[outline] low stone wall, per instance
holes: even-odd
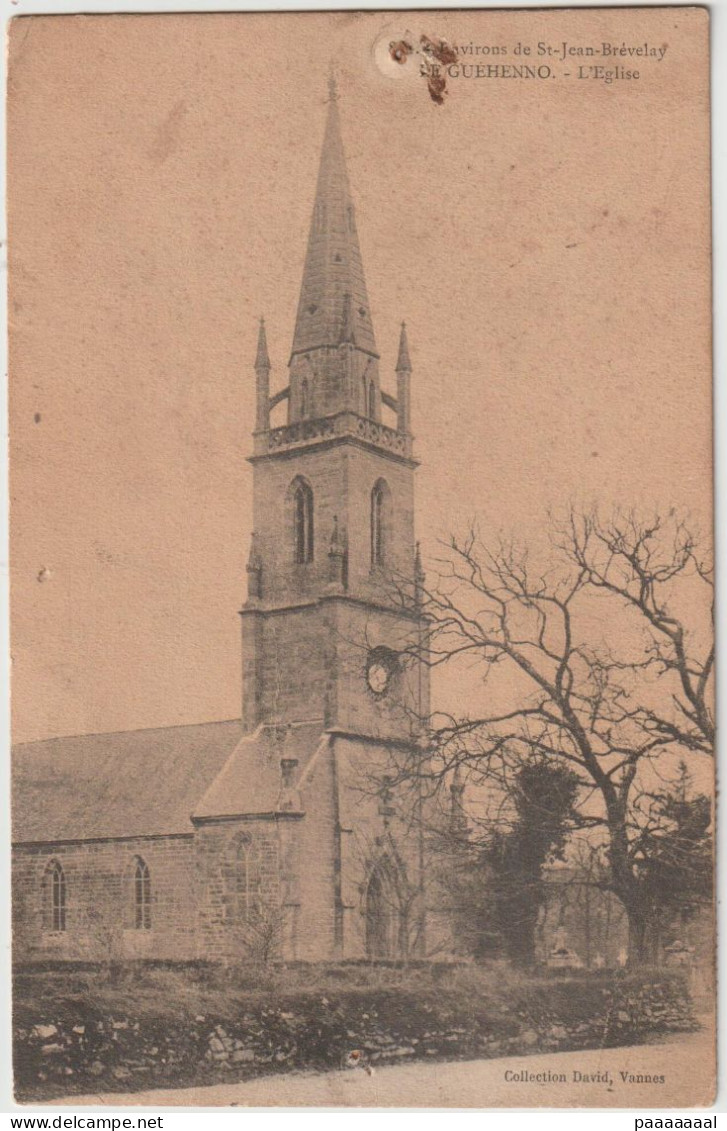
[[[241,1005],[234,1019],[198,1013],[181,1023],[150,1016],[89,1017],[75,1002],[73,1010],[49,1011],[34,1023],[18,1025],[15,1031],[15,1087],[18,1100],[41,1099],[75,1092],[132,1090],[196,1085],[291,1070],[327,1070],[425,1059],[429,1061],[482,1058],[640,1043],[663,1034],[696,1029],[687,990],[681,977],[589,981],[585,979],[535,980],[509,1003],[448,992],[419,996],[399,988],[300,994],[286,998],[277,993],[275,1002]]]

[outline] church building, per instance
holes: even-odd
[[[442,934],[428,886],[423,824],[398,803],[388,769],[398,757],[418,756],[417,721],[428,713],[428,670],[417,647],[424,632],[417,591],[422,579],[414,532],[414,475],[410,410],[411,367],[405,328],[388,374],[380,367],[340,129],[338,97],[332,84],[286,387],[270,391],[271,366],[263,321],[255,359],[256,415],[251,456],[255,511],[242,620],[242,720],[61,738],[18,745],[13,750],[13,886],[16,959],[131,957],[225,960],[387,958],[431,954]],[[287,422],[274,421],[287,406]]]

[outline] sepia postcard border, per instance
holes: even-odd
[[[723,588],[727,577],[727,461],[723,453],[727,448],[727,330],[727,204],[727,133],[718,127],[727,120],[727,0],[718,0],[708,6],[712,15],[712,148],[714,261],[713,281],[715,402],[715,504],[718,581]],[[9,19],[26,15],[141,13],[148,14],[204,12],[382,10],[390,11],[432,8],[475,9],[483,7],[509,9],[668,6],[631,3],[599,5],[578,0],[556,3],[501,2],[490,6],[477,3],[439,3],[383,4],[346,0],[333,3],[322,0],[287,4],[210,2],[206,0],[136,0],[90,0],[74,3],[69,0],[0,0],[0,6],[6,31]],[[3,327],[0,336],[5,419],[1,437],[0,508],[4,550],[0,572],[3,614],[0,625],[0,678],[4,692],[0,704],[2,745],[0,753],[6,784],[9,780],[9,696],[8,565],[7,400],[7,293],[2,287]],[[0,905],[0,929],[5,946],[0,986],[0,1043],[4,1051],[0,1064],[0,1112],[28,1113],[28,1107],[16,1105],[12,1097],[10,1065],[10,918],[8,898]],[[573,1109],[482,1108],[492,1120],[514,1111],[541,1128],[555,1128],[558,1115],[574,1116]],[[724,946],[718,948],[718,1042],[722,1049],[727,1038],[727,996]],[[6,879],[9,875],[9,790],[7,784],[0,805],[1,849]],[[718,1097],[712,1110],[716,1112],[727,1111],[727,1082],[723,1056],[719,1056]],[[727,852],[727,823],[719,820],[717,833],[718,853],[718,893]],[[722,597],[717,603],[717,640],[723,640],[727,626],[727,604]],[[718,664],[717,688],[718,711],[725,704],[725,664]],[[611,1121],[628,1115],[630,1109],[588,1109],[588,1116],[607,1113]],[[723,938],[727,924],[726,900],[718,900],[719,938]],[[6,229],[3,225],[0,260],[7,276]],[[221,1112],[225,1109],[187,1108],[174,1108],[175,1113]],[[7,57],[3,53],[3,102],[6,97]],[[717,770],[719,786],[724,754],[720,743]],[[32,1105],[42,1112],[67,1110],[50,1105]],[[307,1109],[308,1117],[315,1118],[317,1110],[333,1115],[336,1109]],[[257,1109],[244,1109],[244,1119],[249,1122]],[[105,1109],[88,1107],[83,1112],[88,1115]],[[5,172],[5,147],[3,143],[0,159]],[[1,130],[5,141],[6,119],[3,112]],[[406,1110],[397,1112],[396,1119],[407,1118]],[[1,192],[5,198],[5,178],[3,174]],[[258,1109],[270,1116],[270,1109]]]

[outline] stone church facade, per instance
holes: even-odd
[[[255,364],[256,418],[253,441],[254,527],[247,569],[248,591],[242,618],[243,692],[241,721],[63,738],[16,746],[13,752],[13,891],[16,958],[100,958],[110,956],[232,960],[249,956],[307,960],[423,956],[441,948],[445,930],[434,911],[421,824],[409,820],[386,785],[392,760],[417,750],[417,720],[428,711],[428,668],[416,656],[423,625],[416,597],[421,578],[414,533],[414,474],[410,413],[411,366],[404,326],[389,393],[382,381],[341,137],[337,96],[332,88],[286,387],[270,393],[271,365],[262,321]],[[273,425],[270,414],[287,404],[287,422]]]

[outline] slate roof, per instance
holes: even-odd
[[[197,818],[260,814],[286,811],[300,811],[303,803],[298,789],[304,787],[306,777],[312,769],[317,751],[330,740],[324,731],[322,719],[305,722],[277,725],[265,725],[240,740],[223,768],[200,801],[193,815]],[[281,760],[293,759],[297,764],[294,775],[298,788],[287,793],[282,789]]]
[[[14,842],[37,842],[193,832],[191,814],[234,750],[241,735],[241,722],[237,720],[186,726],[67,737],[16,745],[12,751],[12,834]]]

